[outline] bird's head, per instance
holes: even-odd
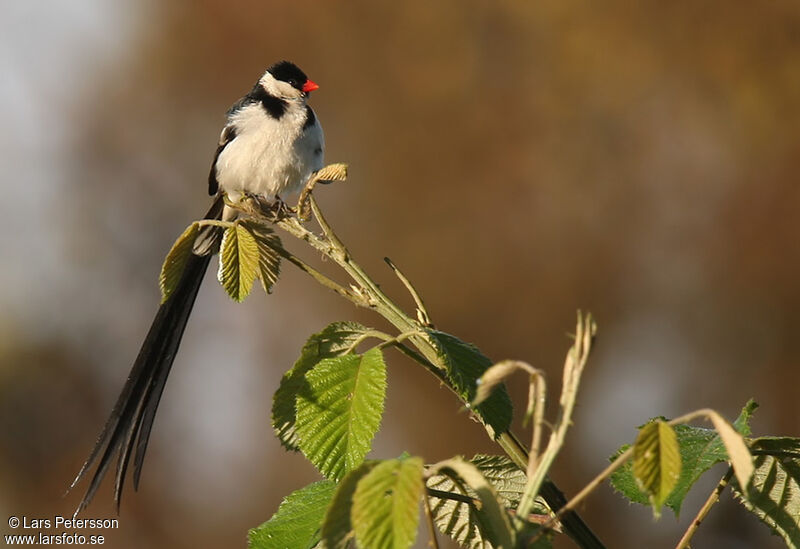
[[[317,84],[308,78],[304,72],[294,64],[288,61],[282,61],[270,66],[258,82],[269,94],[283,99],[292,100],[305,99],[310,92],[319,88]]]

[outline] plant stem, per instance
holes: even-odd
[[[570,512],[616,470],[628,460],[633,455],[633,446],[620,455],[577,494],[571,499],[563,504],[556,513],[552,520],[553,524],[557,520],[561,519],[563,523],[562,515]],[[551,524],[547,524],[546,527],[551,526]]]
[[[426,495],[440,499],[455,501],[478,507],[481,505],[481,501],[464,494],[444,491],[432,488],[426,487]]]
[[[352,292],[334,281],[298,258],[289,252],[282,248],[275,249],[279,255],[309,275],[322,285],[330,289],[339,295],[350,301],[357,306],[362,307],[368,307],[368,305],[362,297]]]
[[[293,236],[305,242],[335,262],[352,278],[357,286],[347,290],[335,283],[325,283],[319,274],[300,261],[290,261],[320,282],[357,305],[373,309],[398,329],[401,334],[410,334],[407,340],[414,344],[416,351],[399,342],[393,343],[397,348],[424,366],[458,396],[458,394],[442,373],[447,369],[436,348],[421,323],[409,317],[393,302],[353,259],[345,246],[333,230],[320,210],[313,195],[309,194],[308,203],[323,233],[322,238],[304,227],[296,218],[290,217],[275,220],[275,224]],[[597,549],[605,547],[577,514],[571,511],[564,513],[561,519],[565,531],[579,547],[586,549]],[[528,463],[528,450],[510,432],[496,433],[489,425],[484,423],[484,428],[521,470],[526,470]],[[547,468],[544,464],[537,469],[542,470],[541,493],[553,512],[557,512],[566,501],[563,495],[551,481],[543,476]]]
[[[540,448],[542,432],[542,428],[544,421],[544,412],[546,404],[546,381],[542,372],[537,370],[530,374],[529,395],[529,407],[532,423],[532,436],[528,469],[527,473],[530,478],[539,466],[540,460]]]
[[[582,371],[588,359],[595,330],[595,326],[591,316],[587,314],[585,319],[579,311],[574,343],[568,352],[564,368],[564,376],[560,401],[559,416],[556,421],[545,452],[538,457],[539,464],[531,474],[520,502],[518,510],[522,516],[528,515],[533,507],[534,499],[538,493],[548,471],[564,443],[567,431],[572,421],[572,413],[576,401],[579,382]]]
[[[436,534],[436,530],[431,510],[430,505],[429,499],[427,494],[423,494],[423,504],[425,512],[426,520],[428,526],[430,539],[429,544],[433,549],[439,549],[439,546]]]
[[[388,257],[385,257],[384,260],[408,290],[412,297],[417,307],[418,319],[421,324],[425,326],[432,326],[431,320],[423,301],[420,295],[410,281]]]
[[[728,484],[734,473],[733,468],[730,466],[727,472],[712,492],[693,520],[676,547],[676,549],[684,549],[688,548],[692,537],[713,506],[718,501],[721,494]]]
[[[358,346],[362,343],[368,339],[373,338],[381,339],[384,342],[389,342],[393,340],[392,336],[389,335],[377,330],[368,330],[355,339],[351,345],[347,349],[343,354],[348,354],[353,353]]]
[[[633,454],[633,445],[621,454],[568,502],[558,506],[558,510],[553,518],[545,526],[545,528],[551,526],[559,519],[565,520],[562,515],[566,516],[566,513],[570,512],[604,481],[617,469],[627,461]],[[702,417],[707,417],[711,414],[717,414],[713,410],[707,409],[701,409],[683,415],[667,422],[671,426],[687,423],[695,419]],[[734,471],[733,466],[720,484],[723,490]],[[553,507],[550,501],[544,494],[545,486],[543,485],[541,493],[553,510]],[[702,515],[698,514],[698,517],[703,518],[715,501],[713,501]],[[711,501],[712,497],[709,497],[707,504]]]

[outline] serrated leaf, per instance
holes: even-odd
[[[492,486],[503,505],[509,508],[515,508],[523,494],[527,479],[525,472],[506,456],[488,455],[477,454],[469,460]],[[543,504],[538,507],[543,512],[547,512],[547,508]]]
[[[423,477],[423,463],[421,458],[413,458],[387,460],[380,463],[360,479],[353,495],[351,517],[358,546],[362,548],[375,549],[405,549],[411,546],[415,541],[419,519],[419,504],[424,488]]]
[[[477,389],[477,381],[492,364],[491,360],[484,355],[473,345],[466,343],[451,335],[440,331],[430,330],[429,335],[445,365],[448,378],[463,399],[467,402],[473,402]],[[492,428],[495,437],[508,430],[512,417],[512,406],[510,398],[504,386],[494,390],[490,396],[473,410],[484,423]]]
[[[354,536],[351,518],[352,501],[358,482],[380,462],[374,461],[367,461],[349,473],[339,482],[331,503],[326,512],[321,531],[323,545],[324,549],[345,549]]]
[[[285,498],[280,505],[278,510],[268,521],[257,527],[250,530],[248,534],[248,549],[273,549],[278,548],[303,549],[314,547],[320,541],[320,529],[325,512],[333,496],[336,485],[331,481],[325,480],[314,483],[294,492]]]
[[[734,479],[731,486],[739,501],[774,532],[782,537],[788,547],[794,549],[800,548],[800,439],[787,437],[763,437],[755,440],[751,446],[755,459],[755,469],[746,492],[741,489],[741,485]]]
[[[665,503],[678,517],[683,502],[687,494],[696,481],[715,464],[727,461],[728,457],[721,439],[715,430],[687,425],[676,425],[674,428],[679,442],[682,465],[678,482]],[[633,476],[631,462],[629,461],[612,474],[610,481],[615,489],[632,502],[649,505],[649,498],[639,489]],[[746,436],[750,434],[749,421],[758,405],[751,399],[744,407],[734,424],[737,431]],[[627,449],[630,445],[623,445],[611,460]]]
[[[159,285],[162,297],[161,303],[165,303],[179,283],[185,268],[187,262],[191,256],[194,244],[199,232],[199,227],[196,223],[192,223],[177,239],[168,253],[162,266],[159,278]]]
[[[445,498],[440,498],[430,495],[429,500],[434,521],[441,532],[456,541],[459,545],[468,549],[489,549],[494,546],[482,533],[488,526],[476,507],[468,502]],[[526,485],[527,478],[524,472],[505,456],[476,455],[470,461],[493,487],[500,502],[506,509],[516,509]],[[453,494],[458,494],[474,499],[478,498],[477,493],[464,483],[455,481],[449,475],[437,474],[429,477],[426,482],[427,488]],[[545,536],[535,547],[549,547],[549,536]],[[547,514],[545,504],[541,503],[536,506],[535,513]]]
[[[255,239],[243,224],[236,223],[226,229],[223,236],[220,255],[220,265],[218,275],[218,279],[230,297],[238,302],[243,301],[251,291],[254,280],[258,274],[259,250]]]
[[[370,449],[371,442],[378,429],[383,411],[386,387],[386,371],[381,350],[374,348],[362,355],[351,354],[322,360],[304,376],[308,386],[297,394],[296,407],[296,427],[299,449],[327,478],[340,479],[348,472],[359,466]]]
[[[272,288],[279,278],[281,257],[277,250],[282,247],[281,241],[278,235],[269,227],[263,224],[250,220],[243,222],[243,223],[253,236],[256,242],[258,249],[258,277],[261,282],[263,288],[266,293],[271,293]]]
[[[466,523],[467,529],[463,527],[459,528],[454,523],[452,528],[446,526],[445,530],[453,530],[460,536],[474,544],[479,533],[483,545],[470,545],[477,547],[493,547],[505,549],[512,549],[514,545],[514,535],[508,516],[496,491],[475,465],[460,458],[453,458],[439,463],[431,467],[435,473],[448,476],[452,482],[455,492],[470,495],[470,489],[481,503],[480,507],[471,504],[468,512],[472,514],[472,524],[477,525],[478,533],[472,528],[468,518]],[[432,510],[437,507],[437,513],[443,514],[444,510],[438,505],[432,505]],[[455,520],[464,519],[459,515],[453,514],[451,518]],[[469,490],[459,485],[463,481]]]
[[[488,549],[494,547],[483,532],[490,532],[490,527],[487,520],[483,517],[476,505],[462,501],[429,495],[429,503],[435,524],[440,531],[454,540],[462,547],[469,549]],[[464,483],[455,481],[451,476],[444,474],[437,474],[428,478],[426,484],[429,489],[460,495],[477,500],[477,494]]]
[[[681,459],[677,437],[672,427],[662,420],[655,420],[641,428],[633,448],[633,473],[641,490],[648,494],[655,516],[660,516],[661,508],[677,482],[681,467]]]
[[[337,322],[329,325],[319,333],[313,335],[308,339],[292,369],[283,376],[279,387],[273,399],[272,414],[272,424],[279,439],[286,448],[293,451],[298,450],[296,428],[296,398],[298,393],[308,391],[308,384],[304,375],[323,359],[343,355],[357,339],[370,329],[360,324],[352,322]]]
[[[751,434],[751,429],[749,423],[750,419],[755,411],[760,406],[751,398],[745,405],[736,419],[733,424],[737,432],[746,437]]]

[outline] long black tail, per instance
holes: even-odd
[[[87,490],[75,513],[80,513],[93,498],[116,453],[119,452],[115,478],[114,494],[118,512],[126,473],[132,454],[134,461],[134,488],[138,489],[142,465],[157,408],[190,314],[212,254],[192,255],[188,261],[179,283],[167,301],[160,306],[120,395],[91,453],[71,485],[70,490],[87,474],[94,463],[99,462]],[[224,203],[219,197],[206,215],[205,219],[221,219]],[[218,234],[204,234],[201,239],[218,238]],[[219,233],[219,229],[212,227],[204,230]]]

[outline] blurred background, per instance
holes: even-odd
[[[318,189],[318,200],[355,257],[404,307],[412,304],[381,259],[388,254],[421,290],[437,327],[477,344],[490,358],[521,358],[548,372],[554,403],[576,309],[592,310],[599,322],[599,340],[582,385],[576,421],[553,477],[571,495],[605,466],[607,458],[650,417],[713,407],[732,419],[751,396],[762,404],[753,421],[754,434],[800,435],[798,334],[800,330],[800,9],[796,2],[528,2],[443,0],[439,2],[51,1],[45,3],[9,1],[0,5],[0,153],[4,196],[0,211],[0,515],[37,518],[72,514],[81,494],[62,495],[91,448],[119,392],[158,304],[157,274],[174,237],[207,209],[206,178],[226,109],[276,60],[292,59],[322,86],[311,101],[326,130],[327,160],[350,163],[348,182]],[[139,493],[125,493],[119,530],[104,532],[111,547],[244,547],[248,529],[269,518],[285,495],[319,477],[302,456],[283,452],[269,425],[271,396],[308,336],[336,319],[384,326],[287,265],[274,294],[233,304],[208,273],[161,404]],[[391,458],[406,450],[431,462],[455,455],[499,451],[429,376],[402,356],[390,355],[388,409],[372,455]],[[674,545],[725,468],[717,468],[691,493],[678,520],[669,511],[656,523],[647,508],[630,506],[604,487],[586,502],[580,513],[610,547],[661,547]],[[696,535],[696,547],[779,547],[778,539],[726,495]],[[85,517],[114,516],[111,482],[105,482]],[[336,271],[286,238],[286,245],[337,277]],[[512,390],[518,410],[524,406],[524,379]]]

